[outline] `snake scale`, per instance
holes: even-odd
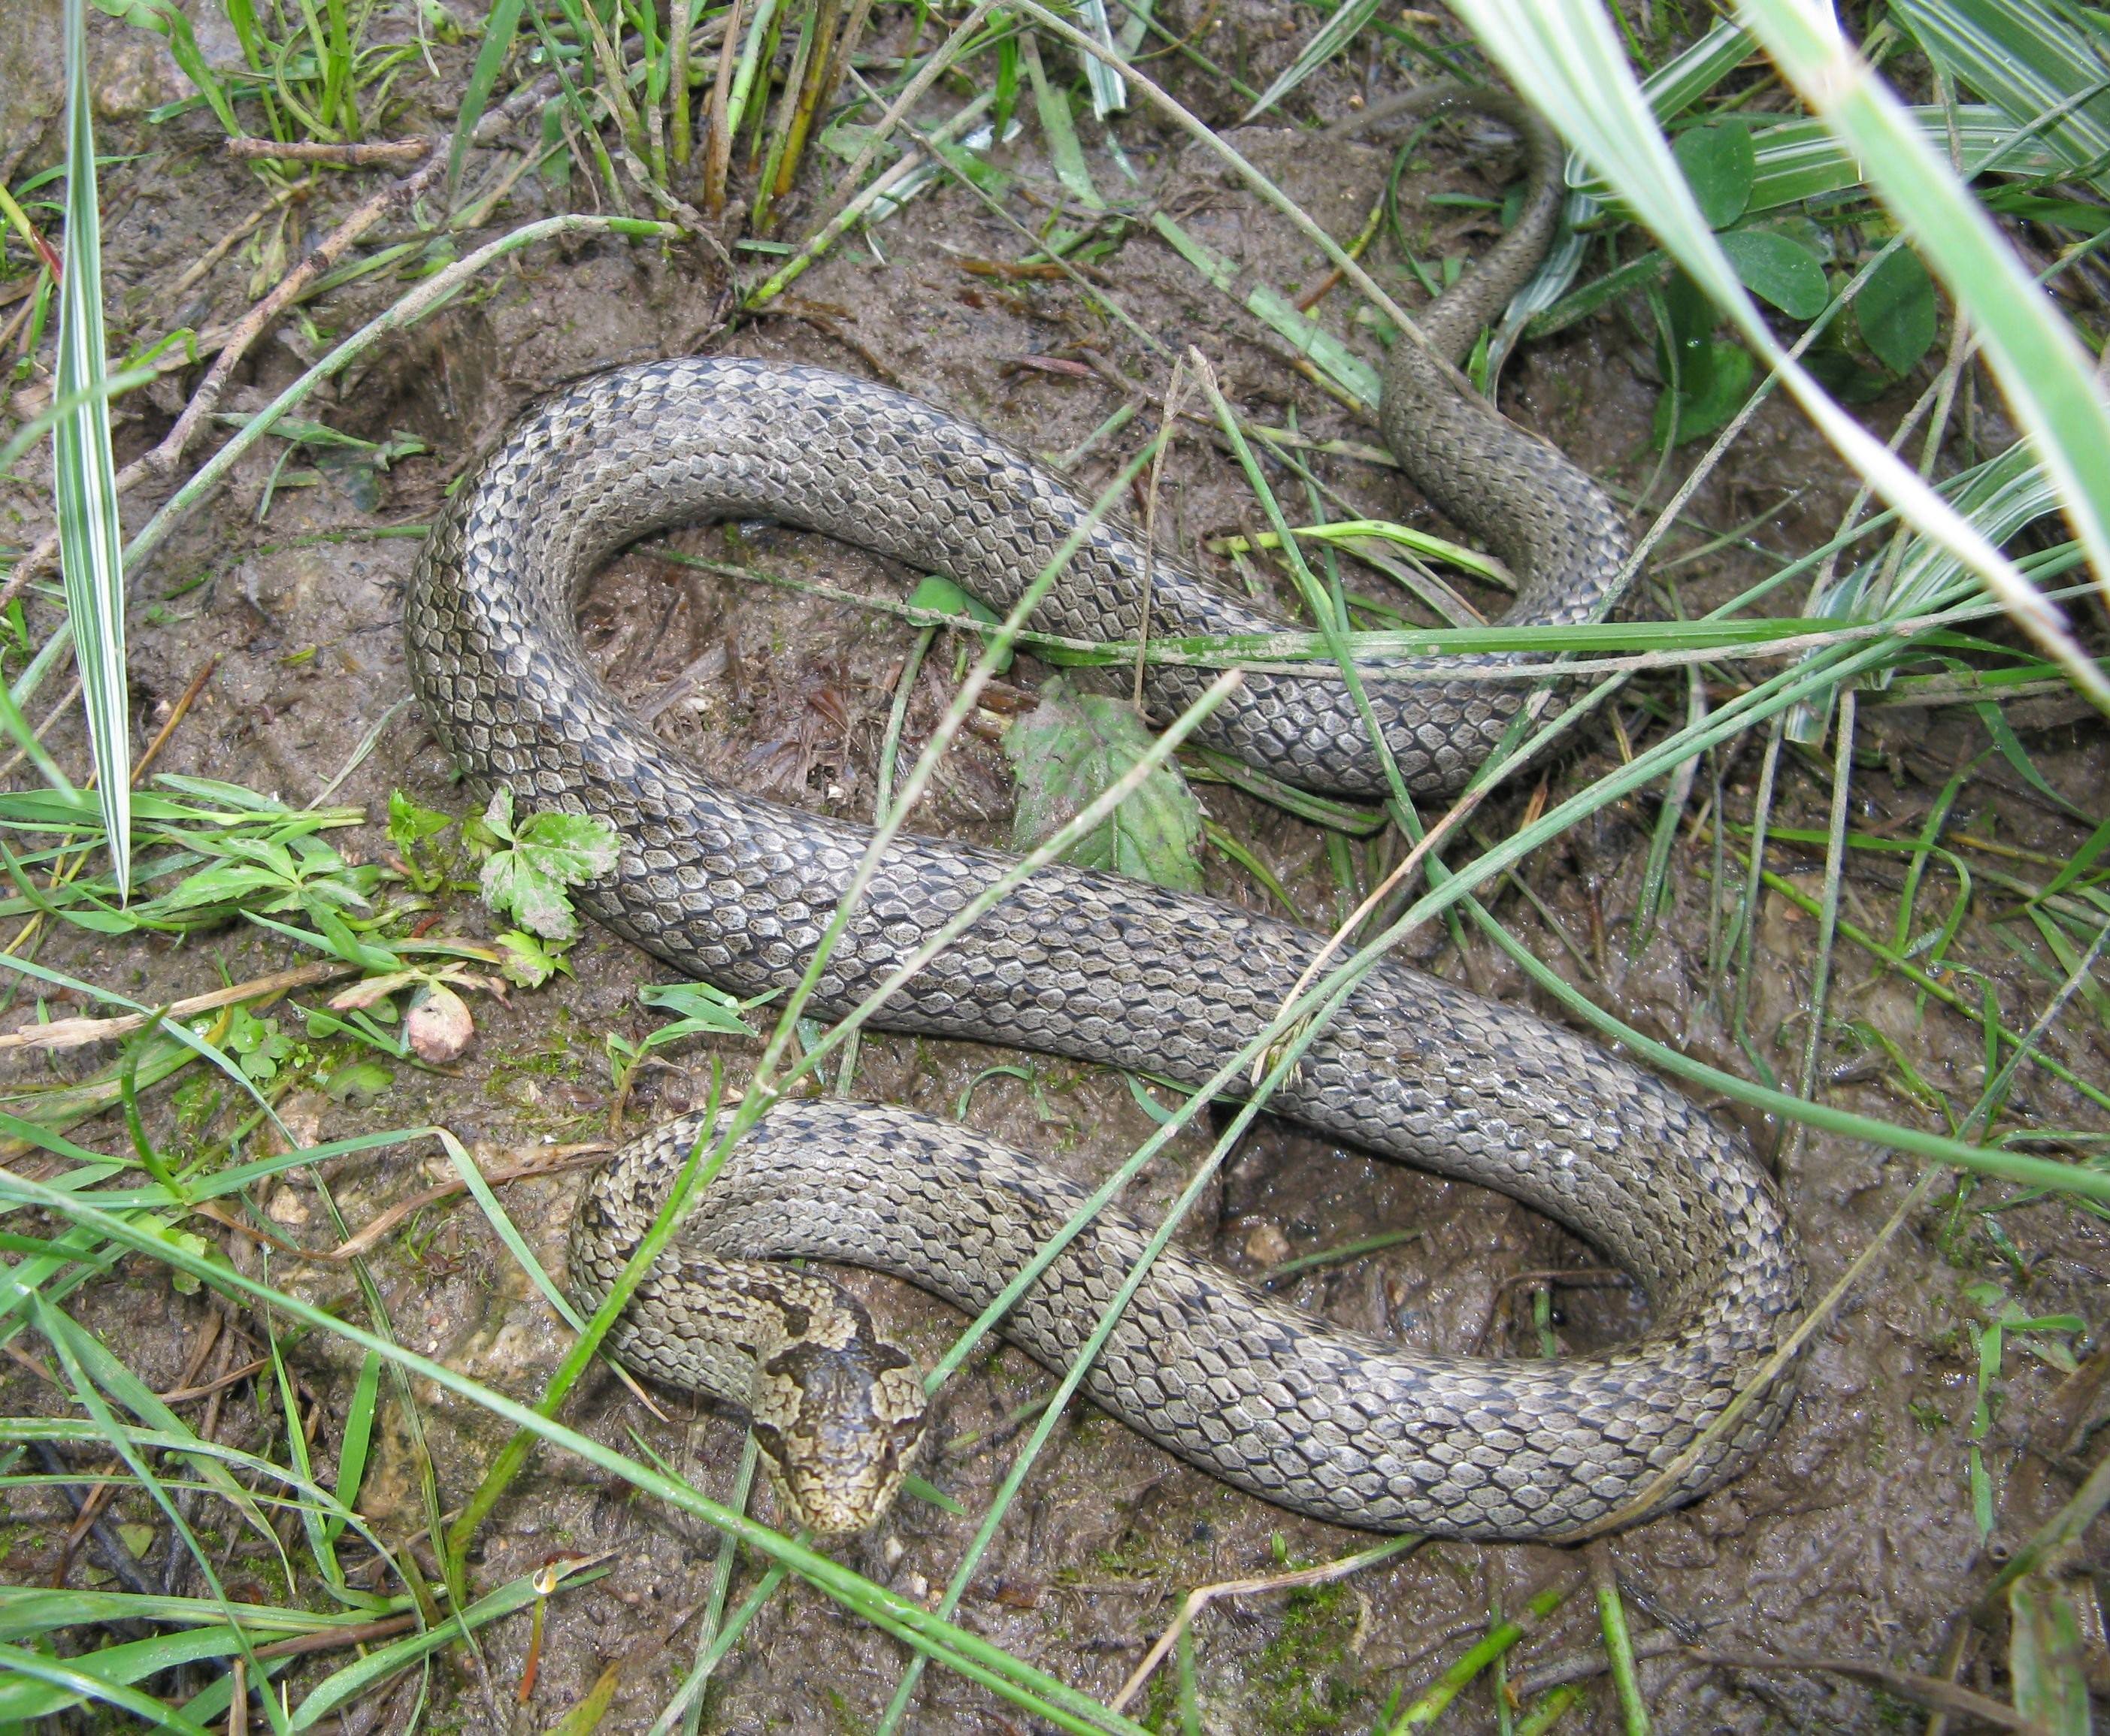
[[[1329,1326],[1174,1250],[1148,1274],[1088,1379],[1095,1401],[1189,1462],[1270,1501],[1345,1525],[1483,1539],[1558,1539],[1612,1515],[1695,1444],[1776,1346],[1800,1295],[1800,1269],[1775,1192],[1743,1142],[1650,1074],[1535,1016],[1386,961],[1365,977],[1269,1108],[1321,1135],[1510,1194],[1585,1236],[1646,1287],[1655,1325],[1641,1340],[1604,1356],[1541,1361],[1424,1355]],[[816,369],[721,357],[626,366],[559,391],[517,422],[444,513],[417,567],[406,608],[410,668],[432,724],[475,787],[611,821],[621,859],[581,900],[600,921],[681,970],[745,996],[796,981],[871,837],[866,826],[754,799],[714,782],[625,712],[590,667],[573,622],[579,592],[608,556],[662,528],[716,518],[768,518],[827,534],[1009,604],[1088,513],[1065,481],[985,431],[894,391]],[[923,1429],[921,1381],[852,1299],[784,1260],[802,1255],[891,1272],[972,1311],[984,1306],[1084,1198],[1032,1160],[968,1129],[875,1105],[803,1100],[779,1104],[733,1152],[617,1327],[617,1352],[644,1374],[742,1404],[796,1516],[825,1534],[861,1529],[892,1499]],[[874,1022],[883,1028],[1012,1045],[1199,1083],[1278,1013],[1321,938],[1225,904],[1058,864],[1035,873],[909,983]],[[1427,496],[1501,554],[1521,583],[1510,622],[1582,620],[1605,602],[1628,551],[1614,509],[1576,466],[1453,387],[1451,370],[1404,339],[1392,346],[1381,423],[1389,445]],[[817,1012],[846,1012],[1012,860],[961,843],[904,835],[891,849],[820,977]],[[1201,739],[1307,789],[1378,793],[1382,771],[1338,674],[1255,675],[1202,728]],[[1409,787],[1424,795],[1454,791],[1501,734],[1517,704],[1512,688],[1410,666],[1370,683],[1370,703]],[[1410,102],[1493,110],[1524,135],[1532,171],[1521,218],[1422,321],[1436,348],[1455,359],[1542,255],[1560,200],[1556,142],[1507,99],[1440,93]],[[696,1129],[691,1117],[629,1146],[591,1182],[572,1229],[572,1283],[583,1306],[597,1304],[659,1206]],[[1004,1333],[1051,1368],[1066,1366],[1132,1264],[1146,1232],[1111,1210],[1068,1246],[1009,1315]],[[1033,623],[1063,635],[1134,640],[1148,569],[1137,532],[1111,522],[1093,529]],[[1153,633],[1266,632],[1283,626],[1161,555],[1148,570]],[[1789,1403],[1792,1377],[1777,1381],[1686,1467],[1662,1504],[1687,1499],[1750,1465]],[[1160,715],[1193,701],[1207,672],[1157,666],[1148,698]]]

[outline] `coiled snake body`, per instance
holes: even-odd
[[[1367,975],[1269,1108],[1324,1135],[1509,1193],[1583,1235],[1646,1286],[1656,1324],[1640,1341],[1603,1357],[1537,1362],[1415,1355],[1302,1313],[1174,1250],[1154,1266],[1089,1377],[1094,1399],[1181,1457],[1272,1502],[1351,1526],[1492,1539],[1559,1538],[1613,1514],[1694,1444],[1776,1345],[1800,1279],[1777,1200],[1743,1143],[1650,1074],[1533,1015],[1387,961]],[[774,518],[954,577],[998,606],[1015,599],[1087,513],[1064,482],[985,432],[899,393],[817,370],[723,358],[628,366],[559,391],[520,420],[441,519],[417,570],[406,613],[412,676],[437,730],[477,785],[613,821],[621,861],[582,901],[600,921],[684,971],[746,995],[796,981],[865,848],[867,828],[748,798],[713,782],[627,714],[589,667],[572,624],[577,593],[609,554],[662,527],[716,518]],[[824,1532],[859,1528],[893,1495],[921,1427],[921,1381],[847,1297],[780,1261],[802,1255],[885,1269],[977,1310],[1077,1209],[1080,1191],[972,1131],[874,1105],[784,1102],[737,1147],[618,1326],[618,1352],[645,1373],[743,1403],[799,1516]],[[1275,1015],[1323,943],[1315,934],[1222,904],[1059,865],[1035,873],[909,983],[874,1021],[882,1028],[1012,1044],[1200,1083]],[[1513,621],[1573,621],[1596,609],[1624,560],[1625,542],[1605,496],[1564,458],[1454,390],[1445,368],[1401,340],[1385,382],[1386,438],[1426,494],[1500,552],[1522,581]],[[910,836],[890,852],[820,978],[817,1011],[844,1012],[1008,864],[997,852]],[[1338,675],[1257,676],[1205,726],[1203,739],[1308,788],[1366,794],[1383,787],[1377,760]],[[1371,704],[1411,789],[1455,789],[1515,710],[1504,687],[1406,672],[1370,685]],[[1012,1313],[1004,1331],[1051,1366],[1066,1366],[1132,1264],[1145,1232],[1112,1211],[1069,1245]],[[572,1281],[583,1303],[596,1303],[651,1218],[695,1129],[685,1119],[629,1146],[592,1182],[573,1228]],[[1525,214],[1491,256],[1430,310],[1424,328],[1454,356],[1541,255],[1560,197],[1551,135],[1506,106],[1534,157]],[[1034,621],[1053,632],[1110,639],[1138,636],[1145,562],[1135,535],[1112,523],[1093,531]],[[1159,557],[1149,584],[1153,633],[1268,631],[1281,626]],[[1664,1498],[1673,1503],[1739,1472],[1771,1437],[1789,1397],[1782,1380],[1696,1455]],[[1157,666],[1149,698],[1172,712],[1199,693],[1202,671]]]

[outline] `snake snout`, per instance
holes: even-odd
[[[926,1399],[921,1379],[907,1354],[874,1337],[861,1335],[840,1345],[808,1340],[786,1347],[758,1368],[753,1417],[754,1437],[797,1521],[822,1537],[841,1537],[868,1530],[890,1509],[924,1435]]]

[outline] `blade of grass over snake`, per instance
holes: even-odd
[[[66,218],[56,396],[75,407],[56,423],[53,470],[64,590],[80,678],[106,843],[120,897],[130,880],[130,750],[125,622],[125,566],[107,409],[97,185],[85,27],[85,0],[66,0]]]
[[[319,1331],[335,1336],[539,1436],[645,1494],[736,1537],[769,1559],[784,1562],[817,1589],[884,1630],[1027,1710],[1067,1729],[1144,1736],[1142,1725],[1109,1712],[1098,1703],[906,1598],[637,1462],[439,1363],[143,1228],[62,1190],[0,1169],[0,1200],[11,1206],[61,1212],[83,1228],[221,1290],[254,1299]]]
[[[2081,649],[2060,614],[2017,567],[1831,398],[1785,350],[1732,269],[1655,123],[1610,25],[1595,0],[1460,0],[1460,13],[1522,93],[1587,157],[1781,377],[1833,446],[1921,533],[1949,550],[1989,589],[2095,704],[2110,709],[2110,684]],[[2110,509],[2110,411],[2093,396],[2080,346],[2038,298],[2017,261],[1861,62],[1787,0],[1753,0],[1745,20],[1784,63],[1790,77],[1828,80],[1829,115],[1866,158],[1878,188],[1893,199],[1927,199],[1937,232],[1918,231],[1968,314],[1996,317],[2013,363],[2025,354],[2063,379],[2044,383],[2044,400],[2003,371],[2019,415],[2042,441],[2081,441],[2085,452],[2044,454],[2062,481],[2067,506],[2101,570],[2110,569],[2110,531],[2098,514],[2094,489]],[[1978,293],[1957,274],[1969,269],[2000,287]]]
[[[936,766],[1022,622],[1157,447],[1155,441],[1116,478],[1013,608],[997,639],[985,649],[872,841],[816,948],[814,959],[782,1010],[777,1028],[756,1069],[749,1087],[707,1161],[711,1173],[737,1141],[800,1076],[815,1069],[940,949],[1039,865],[1098,822],[1126,792],[1169,757],[1184,736],[1243,680],[1238,671],[1227,672],[1135,765],[1126,776],[976,899],[834,1029],[822,1043],[811,1045],[780,1083],[774,1078],[786,1047],[795,1037],[801,1010],[892,839],[917,804]],[[538,1413],[553,1411],[660,1248],[673,1233],[692,1186],[679,1186],[645,1239],[596,1313],[588,1335],[575,1345]],[[475,1530],[523,1461],[530,1438],[523,1431],[507,1444],[450,1535],[446,1558],[457,1575]],[[704,1156],[701,1140],[684,1173],[686,1181]]]
[[[666,1200],[591,1321],[580,1323],[574,1311],[561,1298],[551,1297],[559,1316],[573,1326],[577,1336],[546,1385],[536,1408],[537,1416],[553,1418],[659,1255],[677,1230],[691,1200],[716,1173],[729,1148],[722,1143],[710,1150],[718,1099],[715,1078],[709,1120],[686,1159]],[[496,1505],[525,1461],[537,1436],[530,1429],[521,1428],[505,1444],[450,1530],[443,1564],[458,1598],[465,1582],[466,1558],[478,1526]]]
[[[1277,1086],[1293,1072],[1354,985],[1352,979],[1313,1017],[1291,1030],[1282,1019],[1234,1057],[1234,1067],[1270,1062],[1266,1075],[1239,1108],[1151,1235],[1069,1367],[1008,1471],[984,1521],[965,1553],[938,1607],[940,1614],[953,1613],[1030,1470],[1154,1264]],[[976,1322],[971,1337],[1007,1305],[1004,1299],[1033,1280],[1112,1195],[1112,1182],[1102,1188]],[[1218,1083],[1228,1084],[1235,1074],[1228,1067],[1215,1083],[1196,1092],[1120,1171],[1117,1178],[1133,1174],[1198,1111],[1214,1099]],[[905,1714],[923,1665],[912,1660],[876,1736],[892,1736]],[[1279,1050],[1266,1047],[1278,1028],[1288,1037]],[[946,1360],[957,1368],[964,1338]]]

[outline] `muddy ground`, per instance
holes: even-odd
[[[610,364],[701,349],[876,372],[1048,454],[1074,446],[1122,401],[1110,379],[1161,392],[1166,361],[1065,284],[975,276],[962,262],[1018,258],[1026,243],[965,192],[940,188],[820,264],[769,316],[728,327],[723,273],[699,252],[609,239],[528,251],[304,412],[364,439],[406,430],[431,449],[355,486],[330,471],[260,505],[274,454],[253,457],[136,579],[132,669],[142,744],[201,668],[213,673],[157,764],[311,799],[384,719],[377,747],[337,793],[378,815],[392,789],[459,811],[447,763],[408,697],[397,611],[417,543],[370,533],[430,518],[446,486],[518,409],[552,383]],[[1925,1669],[2000,1555],[2069,1494],[2101,1411],[2106,1227],[2055,1203],[2003,1209],[2004,1256],[1979,1214],[2009,1196],[1979,1187],[1922,1212],[1813,1345],[1800,1403],[1767,1462],[1732,1488],[1605,1545],[1649,1653],[1666,1637],[1725,1652],[1859,1657]],[[883,721],[913,630],[889,617],[672,564],[645,549],[616,563],[582,617],[618,688],[659,712],[659,726],[727,779],[822,812],[868,817]],[[1191,1587],[1341,1557],[1369,1539],[1263,1507],[1080,1408],[1053,1438],[961,1611],[966,1625],[1099,1696],[1114,1693]],[[1416,1237],[1284,1286],[1335,1320],[1433,1347],[1531,1352],[1528,1273],[1587,1271],[1594,1256],[1521,1207],[1263,1123],[1235,1155],[1187,1239],[1243,1273],[1391,1228]],[[1455,1657],[1486,1613],[1555,1584],[1582,1586],[1514,1657],[1524,1679],[1600,1658],[1584,1561],[1561,1550],[1440,1544],[1320,1591],[1220,1603],[1198,1628],[1204,1721],[1212,1731],[1360,1730]],[[611,1553],[609,1575],[552,1606],[528,1727],[550,1724],[614,1660],[626,1665],[605,1729],[642,1729],[681,1679],[716,1552],[716,1537],[546,1454],[485,1527],[477,1581],[495,1585],[562,1550]],[[635,991],[664,968],[592,931],[568,981],[477,1006],[478,1044],[451,1074],[410,1070],[364,1107],[297,1088],[280,1111],[304,1137],[440,1122],[491,1161],[605,1132],[610,1089],[604,1035],[650,1029]],[[171,286],[261,195],[201,115],[149,127],[143,110],[182,91],[154,40],[96,20],[107,150],[106,246],[115,346],[239,312],[253,268],[239,247],[179,297]],[[1696,825],[1680,834],[1665,919],[1638,961],[1628,954],[1654,802],[1612,809],[1523,870],[1561,935],[1510,885],[1495,908],[1540,954],[1628,1020],[1718,1066],[1748,1073],[1706,964],[1713,849]],[[567,1338],[470,1206],[428,1212],[376,1249],[374,1271],[403,1340],[520,1398],[539,1392]],[[859,1093],[967,1118],[1093,1180],[1151,1128],[1119,1076],[967,1045],[876,1038],[864,1047]],[[867,1729],[893,1692],[906,1655],[813,1591],[788,1590],[763,1612],[711,1695],[706,1729],[831,1733]],[[939,1405],[928,1473],[971,1517],[912,1500],[844,1558],[913,1597],[943,1584],[1007,1462],[1008,1416],[1050,1382],[1009,1351],[973,1362]],[[1100,264],[1107,293],[1168,351],[1199,345],[1247,413],[1325,438],[1374,441],[1146,228]],[[1610,316],[1519,355],[1502,382],[1507,410],[1630,490],[1647,481],[1654,364],[1637,329]],[[1641,1676],[1664,1731],[1914,1728],[1901,1703],[1841,1678],[1699,1669],[1654,1654]],[[1691,512],[1787,554],[1828,536],[1853,491],[1823,445],[1777,400]],[[1139,111],[1121,125],[1140,189],[1094,148],[1099,184],[1170,210],[1200,239],[1278,287],[1315,283],[1318,257]],[[1898,1205],[1918,1168],[1862,1146],[1746,1123],[1779,1172],[1817,1286],[1832,1282]],[[1964,1481],[1974,1367],[1963,1287],[1991,1279],[2035,1315],[2074,1311],[2089,1322],[2078,1377],[2012,1354],[1988,1456],[2002,1499],[1993,1541],[1980,1544]],[[1970,713],[1872,707],[1854,824],[1912,836],[1949,778],[1988,745]],[[281,947],[238,930],[183,943],[53,937],[46,961],[151,1002],[283,965]],[[1882,1032],[1927,1083],[1967,1105],[1985,1073],[1976,1029],[1842,950],[1832,1008]],[[178,1385],[214,1304],[131,1263],[79,1304],[156,1389]],[[661,1421],[596,1375],[568,1416],[612,1444],[637,1436],[716,1494],[731,1488],[740,1423],[676,1399]],[[1338,237],[1358,228],[1389,158],[1259,129],[1236,140]],[[1814,924],[1772,894],[1761,904],[1750,1027],[1777,1074],[1798,1065]],[[672,548],[864,592],[903,595],[905,575],[838,545],[758,526],[682,531]],[[2065,857],[2086,834],[1994,756],[1966,785],[1950,824],[1999,848]],[[1257,519],[1226,458],[1191,438],[1169,466],[1166,529],[1184,554],[1237,585],[1207,542]],[[1320,834],[1212,785],[1211,816],[1272,864],[1309,922],[1330,927],[1339,898]],[[1004,843],[1011,807],[999,698],[942,776],[927,829]],[[1499,188],[1505,154],[1432,147],[1407,180],[1410,223],[1435,255],[1470,251],[1474,224],[1415,189]],[[2068,799],[2099,812],[2110,761],[2103,734],[2053,713],[2017,717],[2035,764]],[[428,1390],[423,1419],[444,1503],[462,1500],[502,1435],[480,1413]],[[328,1185],[353,1225],[441,1172],[427,1151],[340,1163]],[[1240,0],[1213,34],[1257,81],[1286,61],[1306,15]],[[1834,1045],[1829,1102],[1924,1125],[1885,1057]],[[1026,1727],[981,1689],[934,1672],[909,1727],[985,1734]],[[414,1460],[392,1420],[361,1502],[391,1537],[418,1530]],[[1460,952],[1440,925],[1409,948],[1417,962],[1501,997],[1527,997],[1518,974],[1478,939]],[[1963,943],[2023,1027],[2049,991],[1984,922],[1981,899]],[[573,1177],[511,1187],[508,1207],[553,1271],[578,1182]],[[1560,1341],[1583,1349],[1634,1324],[1623,1289],[1559,1288]],[[894,1332],[935,1355],[960,1322],[898,1286],[853,1278]],[[1393,472],[1329,459],[1321,474],[1372,515],[1432,522]],[[633,1123],[698,1100],[713,1053],[692,1046],[640,1077]],[[297,1360],[324,1410],[316,1444],[327,1467],[356,1365],[310,1338]],[[1769,569],[1734,548],[1677,570],[1678,601],[1695,613]],[[312,338],[290,326],[247,367],[231,407],[260,405],[301,368]],[[402,135],[444,122],[465,51],[449,49],[387,129]],[[2098,1125],[2072,1092],[2026,1074],[2011,1113],[2044,1127]],[[1782,819],[1822,826],[1827,767],[1791,753],[1782,768]],[[954,649],[943,640],[914,690],[905,745],[918,746],[953,690]],[[256,1203],[277,1234],[328,1238],[313,1186],[295,1182]],[[1060,195],[1032,130],[1003,156],[1030,222]],[[486,1691],[451,1664],[435,1677],[434,1728],[487,1724]],[[401,290],[367,282],[310,305],[322,333],[347,332]],[[523,1616],[487,1633],[489,1678],[508,1713],[530,1630]],[[40,459],[21,465],[0,538],[20,545],[46,522]],[[159,438],[179,397],[163,390],[124,407],[120,463]],[[1896,875],[1857,864],[1847,913],[1882,931],[1895,910]],[[369,183],[328,181],[296,216],[292,251],[321,235]],[[1171,1197],[1206,1142],[1174,1146],[1130,1196],[1146,1216]],[[2077,1008],[2049,1041],[2078,1070],[2103,1075],[2103,1036]],[[1554,798],[1617,762],[1614,732],[1601,727],[1551,777]],[[225,1395],[220,1437],[260,1448],[271,1424],[246,1384]],[[348,1277],[276,1264],[274,1280],[331,1304],[355,1301]],[[528,174],[488,233],[541,215],[563,196]],[[1751,744],[1722,768],[1729,816],[1749,816],[1758,756]],[[400,1729],[412,1702],[384,1694],[351,1711],[351,1731]],[[1080,467],[1095,489],[1141,439],[1146,414]],[[1684,697],[1665,685],[1620,708],[1631,737]],[[1257,908],[1268,895],[1213,854],[1210,890]],[[1319,112],[1342,112],[1359,75],[1336,69],[1311,87]],[[1227,124],[1220,91],[1173,71],[1178,93]],[[1450,1715],[1461,1732],[1495,1727],[1483,1688]],[[1567,1728],[1614,1729],[1606,1696],[1585,1699]],[[49,1562],[23,1541],[0,1569],[27,1580]],[[49,1402],[14,1372],[1,1401],[18,1412]],[[881,11],[873,50],[898,52],[906,21]],[[1046,672],[1026,661],[1008,678],[1015,710]],[[454,900],[449,931],[488,931],[472,900]],[[19,1539],[50,1534],[49,1517],[18,1502]],[[1818,885],[1817,856],[1787,853],[1782,870]],[[1487,817],[1490,835],[1515,822],[1528,789]],[[387,843],[369,826],[344,848],[374,859]],[[736,1083],[752,1052],[718,1049]]]

